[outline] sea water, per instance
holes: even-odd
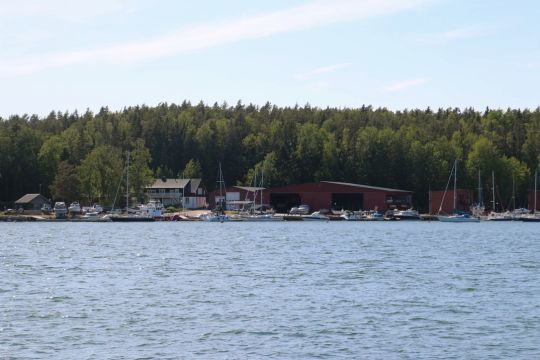
[[[158,222],[150,223],[0,223],[0,358],[15,359],[247,359],[440,359],[540,359],[540,224],[513,222],[504,223],[372,222],[300,222],[240,223]]]

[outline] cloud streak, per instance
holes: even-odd
[[[215,23],[197,25],[172,34],[145,41],[140,41],[106,47],[62,52],[35,57],[0,60],[0,77],[29,74],[48,69],[81,64],[129,64],[181,54],[187,53],[241,41],[264,38],[269,36],[314,28],[340,22],[357,20],[377,16],[382,16],[413,8],[423,3],[426,0],[339,0],[330,2],[319,0],[288,9]]]
[[[296,74],[294,77],[297,79],[303,80],[307,80],[319,75],[328,73],[332,73],[344,68],[345,68],[351,65],[351,63],[340,63],[342,64],[337,64],[321,67],[318,68],[305,73]]]
[[[384,88],[385,92],[396,92],[401,91],[419,86],[427,83],[431,81],[431,79],[429,78],[421,77],[423,78],[419,78],[402,81],[394,83]]]
[[[461,39],[465,39],[478,37],[487,35],[494,30],[484,25],[479,24],[477,25],[467,26],[455,28],[446,31],[424,35],[419,37],[419,41],[430,44],[442,44],[447,42]]]

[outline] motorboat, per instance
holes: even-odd
[[[294,207],[290,209],[289,214],[306,215],[308,215],[310,210],[310,209],[309,205],[305,205],[299,205],[298,207]]]
[[[202,221],[213,222],[221,222],[230,221],[231,219],[229,216],[222,212],[211,212],[201,216]]]
[[[87,212],[83,215],[80,217],[76,219],[76,221],[87,222],[108,222],[112,221],[110,217],[106,216],[100,216],[99,212],[93,211],[95,212]]]
[[[345,212],[344,210],[340,216],[343,220],[348,221],[361,221],[365,220],[365,215],[361,212],[355,212],[347,210]]]
[[[65,219],[67,214],[68,210],[66,206],[65,202],[56,202],[53,209],[54,210],[56,219]]]
[[[164,207],[161,202],[157,201],[151,201],[144,205],[140,205],[138,211],[142,214],[146,215],[153,218],[157,218],[162,216],[164,212]]]
[[[489,221],[511,221],[515,220],[514,214],[508,211],[503,213],[493,212],[492,210],[487,216],[486,220]]]
[[[380,221],[384,220],[384,214],[379,212],[375,210],[376,211],[369,211],[364,214],[366,222],[367,221]]]
[[[302,218],[304,220],[325,221],[327,221],[331,219],[326,215],[324,214],[320,211],[316,211],[309,215],[303,215]]]
[[[99,214],[99,213],[103,212],[103,208],[98,204],[96,203],[89,207],[83,207],[82,212],[84,213],[95,212]]]
[[[52,211],[53,213],[53,208],[48,204],[44,204],[41,208],[41,212],[46,215],[51,214]]]
[[[420,214],[415,210],[412,208],[408,208],[410,209],[402,210],[396,210],[395,208],[391,216],[392,217],[398,220],[421,220]]]
[[[82,210],[79,202],[72,202],[68,208],[69,213],[72,214],[77,214],[81,213]]]

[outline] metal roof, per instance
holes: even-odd
[[[254,192],[264,190],[267,188],[261,187],[257,187],[239,186],[233,186],[231,187],[241,189],[248,192]]]
[[[190,180],[191,179],[155,179],[154,183],[146,188],[149,189],[181,189],[185,188],[188,184]]]
[[[195,191],[200,185],[202,180],[200,178],[192,179],[170,179],[156,179],[152,185],[146,187],[146,189],[184,189],[191,181],[191,191]]]
[[[412,193],[412,191],[396,189],[380,187],[358,184],[342,182],[324,181],[320,181],[323,183],[328,183],[332,184],[349,186],[356,187],[371,189],[376,190],[391,192],[399,192]]]
[[[30,203],[34,200],[39,197],[42,197],[44,201],[49,202],[43,195],[39,194],[26,194],[15,202],[15,204],[26,204]]]

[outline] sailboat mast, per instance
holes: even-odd
[[[494,172],[492,169],[492,211],[495,212],[496,212],[495,201],[495,185]]]
[[[457,210],[456,204],[457,196],[457,158],[454,163],[454,195],[453,204],[454,214]]]
[[[126,212],[130,213],[129,212],[129,165],[130,157],[130,153],[128,150],[127,154],[126,171]]]
[[[481,174],[481,170],[479,170],[478,173],[478,205],[479,207],[482,206],[482,191]]]
[[[219,172],[218,177],[220,200],[220,206],[222,206],[224,201],[223,200],[222,186],[223,182],[223,177],[222,173],[221,162],[219,162]]]
[[[512,211],[514,211],[516,207],[515,202],[515,175],[513,172],[512,177],[512,207],[513,205]]]
[[[255,166],[254,177],[254,184],[253,197],[253,201],[252,208],[254,212],[256,207],[257,192],[256,187],[257,189],[257,169]]]
[[[262,212],[263,206],[263,193],[264,189],[263,185],[264,181],[264,172],[262,168],[261,171],[261,179],[260,188],[261,186],[260,195],[260,207],[259,211]]]
[[[536,213],[537,205],[537,185],[538,169],[536,169],[535,172],[535,176],[534,193],[534,208],[533,213]]]

